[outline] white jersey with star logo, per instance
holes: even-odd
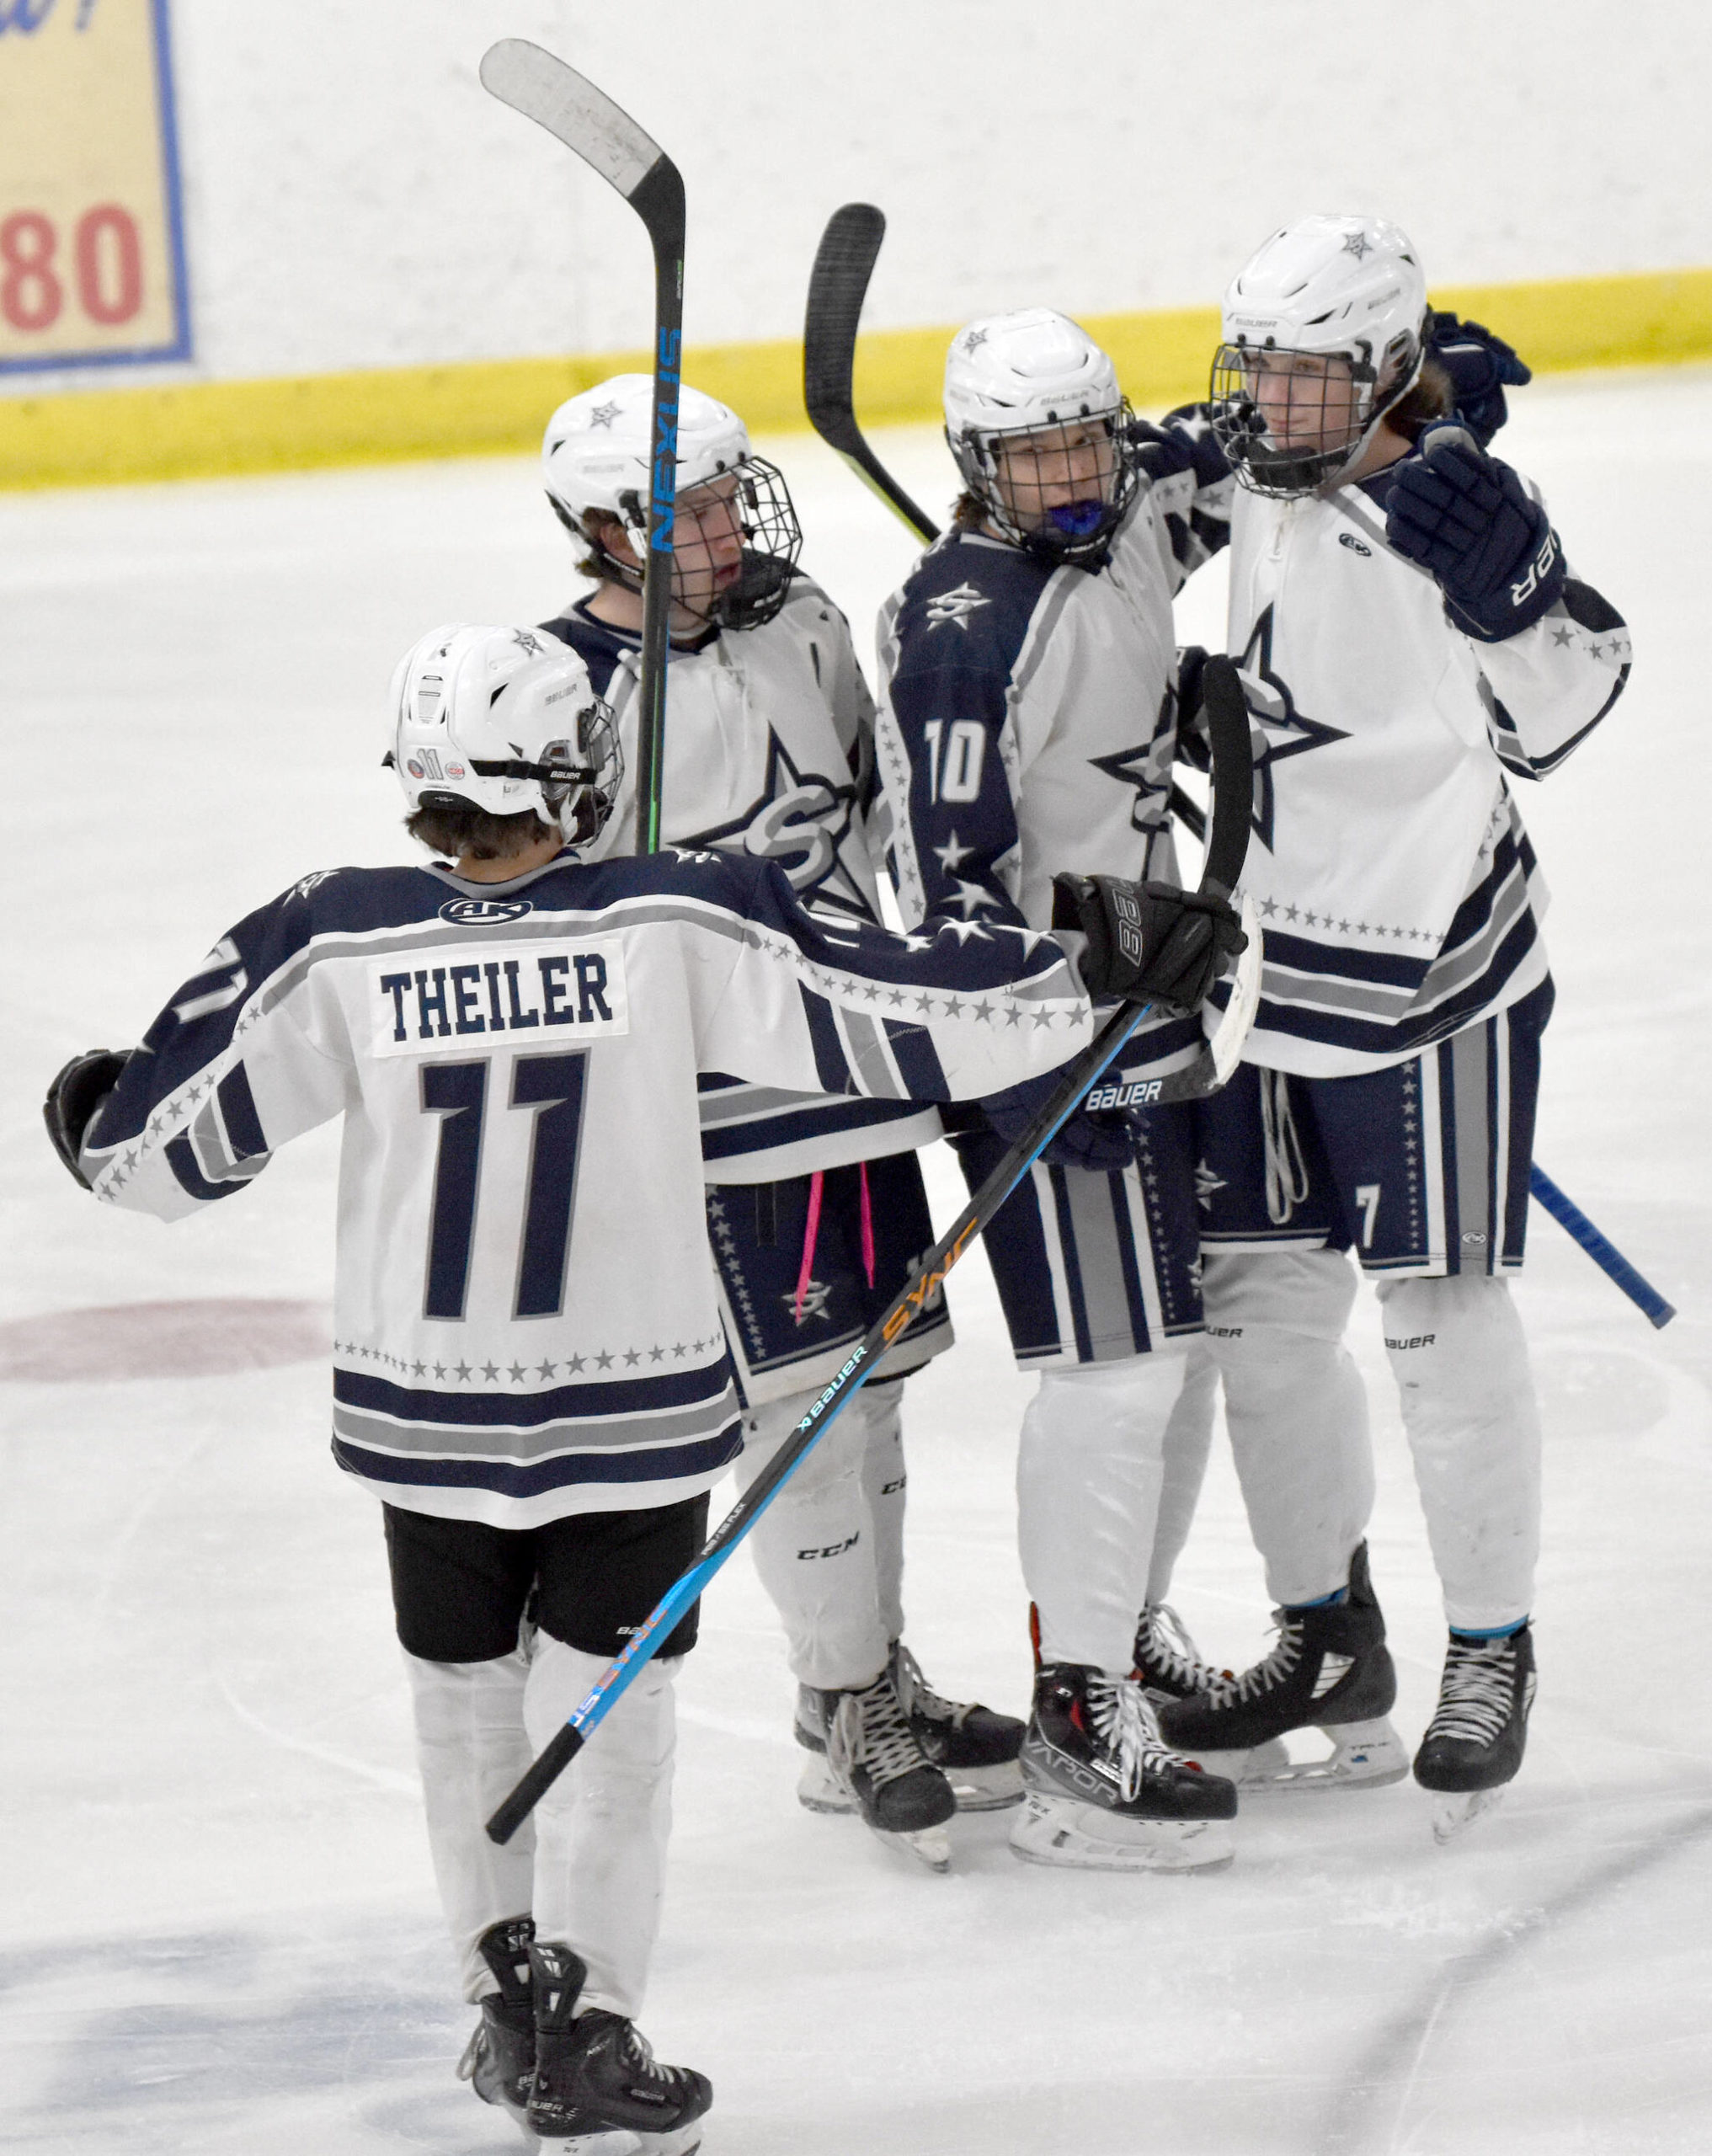
[[[741,1448],[739,1407],[706,1239],[696,1079],[710,1068],[789,1092],[925,1102],[975,1097],[1048,1072],[1088,1043],[1094,1016],[1062,951],[1049,937],[912,936],[810,918],[775,867],[712,851],[587,865],[571,853],[507,884],[464,883],[443,868],[344,869],[269,902],[233,927],[155,1022],[88,1134],[82,1163],[99,1200],[171,1220],[244,1192],[290,1139],[342,1117],[332,1405],[334,1457],[346,1471],[402,1508],[519,1528],[577,1513],[669,1504],[709,1487]]]
[[[1385,543],[1385,475],[1325,495],[1280,501],[1240,491],[1233,522],[1229,648],[1248,676],[1255,766],[1253,833],[1241,887],[1257,904],[1267,939],[1262,1001],[1245,1055],[1256,1064],[1316,1077],[1381,1069],[1518,1001],[1544,978],[1548,963],[1538,924],[1546,898],[1508,782],[1554,771],[1609,709],[1627,677],[1629,633],[1608,602],[1572,575],[1559,603],[1536,624],[1502,643],[1476,642],[1450,625],[1437,582]]]
[[[710,636],[694,648],[674,648],[669,660],[662,804],[664,843],[685,848],[711,847],[776,861],[799,894],[818,910],[866,922],[879,921],[878,854],[870,821],[873,787],[873,707],[843,616],[817,584],[799,574],[779,616],[755,627]],[[707,1178],[715,1183],[766,1182],[916,1149],[937,1139],[942,1128],[936,1112],[845,1099],[819,1110],[767,1088],[711,1079],[704,1087]],[[624,750],[627,774],[615,812],[589,854],[612,859],[634,846],[640,638],[595,621],[579,606],[548,626],[588,660],[596,688],[612,703]]]

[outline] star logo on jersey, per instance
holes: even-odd
[[[307,873],[291,886],[289,895],[300,899],[307,899],[314,889],[338,874],[338,871],[318,871]]]
[[[1356,231],[1347,235],[1343,243],[1343,250],[1350,253],[1359,260],[1372,250],[1373,244],[1364,231]]]
[[[1162,802],[1168,796],[1173,739],[1167,723],[1171,713],[1172,698],[1169,690],[1162,701],[1154,738],[1148,742],[1087,760],[1092,767],[1135,790],[1130,823],[1138,830],[1151,829],[1163,819],[1151,807],[1155,796]]]
[[[967,634],[968,616],[975,611],[991,603],[989,598],[966,582],[934,597],[927,602],[925,611],[929,632],[949,623],[955,624]]]
[[[1197,1204],[1202,1209],[1210,1211],[1214,1193],[1228,1187],[1227,1181],[1219,1177],[1203,1160],[1197,1163],[1194,1171],[1195,1194]]]
[[[776,734],[769,729],[767,760],[760,792],[727,821],[674,842],[681,850],[722,846],[731,851],[740,841],[742,851],[777,862],[794,889],[871,921],[872,912],[863,890],[840,858],[840,849],[851,827],[856,793],[855,785],[797,769]]]
[[[956,830],[952,830],[946,845],[930,848],[947,875],[952,875],[973,853],[974,850],[960,843]]]
[[[791,1313],[795,1325],[800,1327],[812,1319],[829,1320],[829,1283],[811,1279],[802,1291],[799,1308],[797,1291],[793,1290],[782,1294],[779,1299]]]
[[[1287,760],[1349,738],[1347,733],[1313,720],[1297,711],[1289,686],[1272,670],[1273,607],[1269,604],[1256,621],[1238,664],[1242,675],[1250,716],[1253,773],[1252,830],[1268,851],[1272,851],[1275,816],[1275,766]]]
[[[621,412],[621,406],[617,402],[610,402],[591,408],[589,416],[589,424],[591,430],[597,429],[611,430]]]

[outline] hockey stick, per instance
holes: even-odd
[[[1663,1328],[1677,1314],[1675,1308],[1623,1257],[1536,1162],[1530,1167],[1530,1188],[1532,1194],[1644,1314],[1655,1328]]]
[[[719,1524],[693,1566],[676,1582],[487,1822],[487,1833],[496,1844],[507,1842],[716,1576],[796,1466],[866,1380],[894,1338],[938,1289],[973,1239],[1002,1206],[1041,1151],[1096,1083],[1152,1006],[1126,1002],[1117,1007],[1088,1047],[1066,1067],[1061,1081],[947,1232],[925,1256],[914,1278],[877,1320],[766,1467]],[[1247,709],[1235,668],[1223,659],[1209,662],[1206,678],[1214,778],[1213,829],[1201,889],[1227,897],[1240,874],[1247,845],[1252,783]],[[1251,992],[1245,993],[1240,979],[1207,1053],[1192,1069],[1148,1082],[1137,1102],[1155,1106],[1213,1091],[1236,1062],[1257,991],[1260,936],[1249,914]]]
[[[875,205],[852,202],[835,210],[824,229],[812,269],[805,316],[803,374],[805,408],[816,433],[842,456],[851,469],[925,546],[936,542],[941,528],[920,508],[879,462],[861,431],[853,403],[853,366],[861,312],[887,225],[883,213]],[[1171,789],[1171,807],[1187,824],[1203,812],[1174,782]]]
[[[678,168],[653,141],[593,83],[545,50],[526,40],[508,38],[491,46],[480,61],[480,80],[490,93],[541,125],[577,154],[622,195],[641,218],[652,246],[655,273],[652,454],[640,665],[636,851],[644,855],[659,850],[669,612],[671,604],[685,220],[685,189]]]

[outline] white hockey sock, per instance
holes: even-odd
[[[873,1540],[875,1579],[881,1621],[888,1641],[902,1637],[904,1624],[902,1591],[904,1556],[904,1541],[907,1479],[903,1453],[901,1420],[902,1379],[867,1384],[847,1413],[864,1415],[867,1436],[862,1455],[861,1476]]]
[[[484,1822],[526,1769],[532,1754],[523,1722],[527,1657],[520,1651],[491,1661],[444,1664],[403,1655],[412,1689],[419,1763],[424,1788],[430,1850],[442,1907],[458,1959],[464,1997],[472,2002],[496,1989],[495,1980],[477,1948],[480,1937],[493,1924],[531,1912],[534,1866],[534,1834],[528,1823],[504,1847],[495,1846],[484,1832]]]
[[[869,1684],[885,1665],[889,1644],[877,1579],[877,1548],[862,1473],[869,1433],[860,1396],[837,1418],[776,1496],[748,1537],[756,1570],[780,1616],[787,1637],[789,1666],[800,1681],[824,1689],[849,1689]],[[735,1469],[739,1488],[746,1491],[794,1430],[819,1390],[762,1406],[745,1422],[745,1449]]]
[[[1117,1361],[1048,1370],[1023,1417],[1018,1459],[1019,1547],[1025,1582],[1039,1618],[1043,1660],[1075,1662],[1120,1675],[1132,1668],[1137,1622],[1146,1589],[1162,1485],[1165,1433],[1184,1378],[1181,1354],[1150,1354]]]
[[[650,1661],[536,1807],[533,1908],[538,1938],[568,1944],[589,1967],[579,2007],[598,2007],[635,2019],[640,2013],[661,1911],[665,1856],[671,1822],[671,1790],[675,1732],[672,1680],[680,1662]],[[543,1633],[537,1634],[524,1700],[530,1743],[538,1753],[565,1721],[610,1662],[580,1652]]]
[[[1167,1423],[1164,1444],[1164,1479],[1145,1597],[1149,1604],[1166,1601],[1176,1563],[1186,1545],[1201,1492],[1209,1455],[1219,1382],[1218,1364],[1203,1341],[1193,1342],[1184,1361],[1182,1385]]]
[[[1387,1349],[1396,1377],[1430,1543],[1442,1582],[1449,1625],[1480,1632],[1516,1624],[1531,1614],[1539,1536],[1541,1465],[1539,1420],[1523,1332],[1506,1281],[1480,1274],[1390,1280],[1379,1285]]]
[[[1219,1366],[1233,1454],[1254,1540],[1264,1561],[1268,1593],[1281,1605],[1314,1602],[1346,1586],[1351,1556],[1365,1533],[1373,1502],[1374,1478],[1365,1390],[1356,1365],[1341,1342],[1357,1285],[1355,1267],[1342,1253],[1289,1248],[1262,1253],[1207,1252],[1203,1283],[1208,1347]]]

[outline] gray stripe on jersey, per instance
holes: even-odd
[[[1490,1022],[1467,1028],[1446,1044],[1452,1069],[1454,1153],[1459,1236],[1465,1249],[1471,1234],[1481,1239],[1469,1253],[1485,1259],[1492,1251],[1491,1167],[1488,1101],[1490,1053]]]
[[[1434,961],[1409,1008],[1411,1013],[1423,1011],[1460,990],[1491,966],[1504,938],[1529,910],[1531,899],[1527,873],[1520,862],[1494,897],[1489,919],[1476,936],[1454,951],[1445,953]]]
[[[1006,696],[1007,712],[1014,713],[1032,678],[1044,659],[1050,634],[1073,595],[1082,571],[1062,568],[1054,573],[1032,614],[1015,664]]]
[[[871,1097],[884,1099],[908,1098],[908,1090],[899,1078],[894,1060],[875,1018],[854,1010],[839,1013],[852,1062],[862,1078],[864,1089]]]
[[[1138,1267],[1149,1261],[1146,1249],[1138,1249],[1126,1215],[1122,1230],[1114,1209],[1112,1182],[1105,1173],[1075,1168],[1059,1170],[1066,1195],[1088,1333],[1097,1353],[1112,1342],[1133,1342],[1134,1326],[1125,1278],[1120,1233],[1128,1243]]]
[[[829,1100],[844,1106],[844,1097],[813,1095],[755,1086],[745,1086],[714,1094],[702,1093],[698,1097],[699,1120],[704,1128],[765,1116],[781,1110],[802,1110]]]
[[[1309,974],[1267,963],[1262,968],[1262,997],[1273,1002],[1325,1007],[1374,1015],[1387,1022],[1399,1017],[1409,1008],[1413,993],[1407,986],[1357,983],[1339,977]]]
[[[714,1399],[650,1416],[570,1417],[533,1427],[412,1422],[334,1401],[333,1431],[374,1449],[401,1455],[525,1462],[583,1451],[645,1450],[697,1438],[721,1428],[740,1412],[734,1387],[729,1385]]]

